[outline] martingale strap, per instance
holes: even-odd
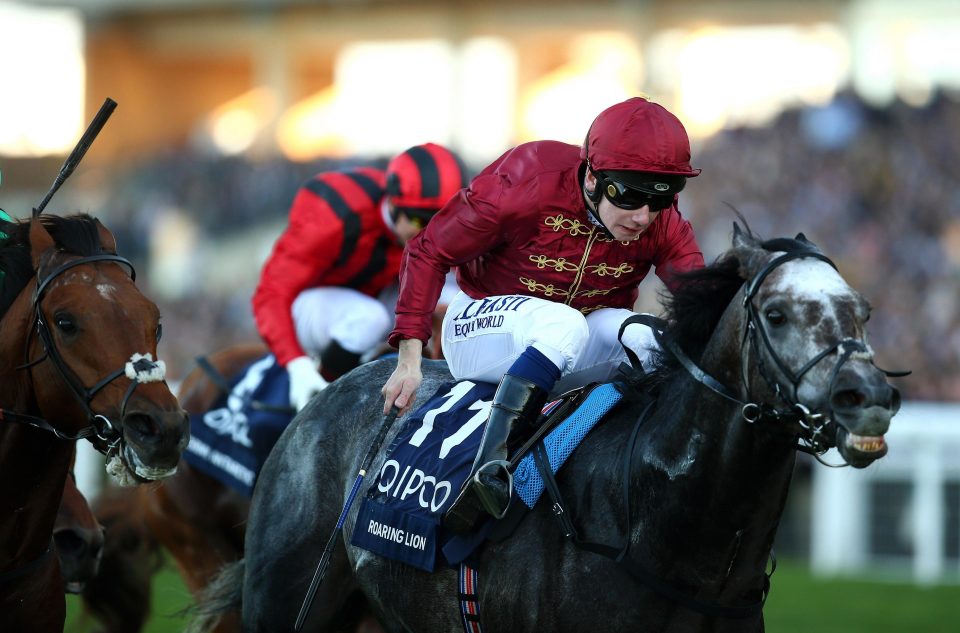
[[[478,570],[462,562],[459,569],[459,596],[463,626],[465,633],[482,633],[479,608],[479,596],[477,588],[478,578]]]

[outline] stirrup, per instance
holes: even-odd
[[[513,496],[513,477],[509,469],[509,462],[505,460],[495,460],[486,463],[478,469],[471,479],[476,490],[477,495],[485,511],[495,519],[502,519],[506,514]],[[490,487],[479,477],[482,475],[497,479],[499,483],[505,483],[507,487],[507,496],[506,501],[501,507],[494,495],[490,494]]]
[[[512,488],[512,474],[508,469],[509,463],[505,460],[494,460],[483,465],[465,482],[458,496],[444,515],[443,520],[444,527],[452,532],[462,534],[472,530],[485,512],[497,519],[503,518],[509,508],[513,493]],[[489,493],[487,484],[481,479],[480,475],[497,478],[507,485],[507,501],[503,508],[497,506],[496,501]],[[497,476],[501,473],[506,474],[506,482]]]

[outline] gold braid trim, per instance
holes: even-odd
[[[605,263],[599,263],[601,264],[586,267],[586,270],[594,273],[601,277],[606,276],[613,276],[614,278],[618,278],[624,274],[629,273],[634,271],[634,267],[627,263],[623,263],[615,268]]]
[[[538,268],[543,269],[549,267],[559,272],[566,271],[577,271],[578,267],[576,263],[571,262],[565,258],[551,259],[543,255],[529,255],[529,260],[537,264]]]
[[[567,218],[561,214],[545,218],[545,224],[556,232],[565,231],[569,232],[571,236],[588,235],[593,231],[592,227],[589,227],[578,220]]]
[[[568,292],[558,288],[551,284],[541,284],[531,279],[520,276],[519,281],[524,284],[527,290],[531,292],[538,292],[548,297],[556,296],[560,297],[564,297],[568,296]]]

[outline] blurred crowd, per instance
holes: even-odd
[[[766,128],[731,130],[714,137],[694,154],[704,173],[683,192],[683,210],[693,222],[707,257],[729,246],[733,215],[728,205],[742,212],[756,233],[768,238],[803,232],[835,261],[844,277],[867,298],[875,309],[867,330],[879,366],[888,369],[912,369],[913,375],[897,382],[907,399],[960,401],[960,168],[960,95],[938,95],[924,107],[911,107],[901,102],[882,109],[870,108],[853,95],[844,93],[827,106],[787,111]]]
[[[727,130],[694,147],[694,164],[704,170],[681,195],[681,211],[692,220],[708,262],[728,247],[737,210],[745,217],[753,231],[764,238],[804,233],[835,261],[844,277],[867,297],[875,309],[868,331],[881,368],[913,370],[913,375],[898,382],[907,399],[960,401],[960,167],[960,96],[939,94],[922,108],[899,102],[881,109],[870,107],[851,93],[841,94],[828,106],[787,110],[767,127]],[[277,159],[266,162],[177,153],[119,171],[111,183],[108,207],[101,214],[117,234],[127,256],[147,258],[149,233],[158,208],[176,207],[197,222],[203,244],[283,221],[298,186],[317,171],[376,160],[330,161],[302,165]],[[257,340],[249,300],[256,278],[242,278],[225,289],[194,288],[174,299],[159,299],[167,335],[159,350],[174,378],[182,378],[196,356],[233,343]],[[269,248],[277,234],[264,231],[264,248]]]

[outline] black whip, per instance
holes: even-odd
[[[327,571],[336,541],[364,477],[378,451],[389,429],[401,410],[395,404],[385,417],[380,430],[363,461],[359,472],[339,517],[336,526],[328,540],[314,574],[295,623],[295,631],[301,630],[314,600],[317,590]]]
[[[78,165],[116,107],[117,103],[108,97],[104,102],[81,138],[64,163],[52,186],[38,206],[33,209],[32,217],[36,218],[41,214],[48,203],[53,196]]]

